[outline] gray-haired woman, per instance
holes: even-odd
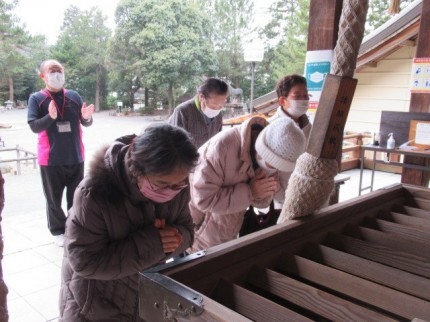
[[[76,189],[73,206],[70,210],[66,226],[64,258],[62,268],[62,283],[60,295],[60,321],[140,321],[138,314],[138,272],[157,264],[172,256],[176,256],[191,246],[193,241],[193,225],[188,206],[189,199],[188,176],[198,160],[198,153],[188,134],[178,127],[165,124],[148,128],[139,136],[132,135],[117,139],[111,146],[101,149],[95,156],[90,166],[89,173]]]

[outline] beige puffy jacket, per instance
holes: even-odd
[[[251,146],[251,124],[259,124],[264,127],[269,123],[262,117],[253,117],[239,126],[222,131],[205,143],[199,150],[200,156],[199,163],[194,172],[190,176],[191,197],[190,210],[196,227],[194,244],[189,251],[193,252],[213,246],[235,239],[241,227],[246,209],[251,205],[260,208],[270,206],[271,198],[260,200],[253,200],[250,188],[250,181],[256,174],[252,166],[252,161],[250,152]]]

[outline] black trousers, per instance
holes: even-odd
[[[40,166],[43,189],[46,199],[47,215],[48,227],[52,235],[57,235],[64,234],[65,230],[66,215],[61,206],[64,189],[66,188],[67,210],[71,208],[73,204],[73,197],[75,189],[83,178],[84,172],[84,163],[79,163],[81,164],[66,166]]]

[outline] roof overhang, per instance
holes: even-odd
[[[416,0],[403,10],[403,11],[392,18],[364,38],[360,48],[356,66],[356,72],[360,72],[365,67],[376,67],[377,62],[404,46],[415,46],[415,41],[418,35],[421,18],[422,6],[422,0]]]

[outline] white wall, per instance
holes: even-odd
[[[354,75],[358,82],[351,107],[345,127],[345,131],[364,132],[378,132],[382,110],[393,111],[403,111],[407,112],[409,108],[412,60],[415,56],[416,47],[402,47],[402,48],[378,62],[376,67],[367,67]]]

